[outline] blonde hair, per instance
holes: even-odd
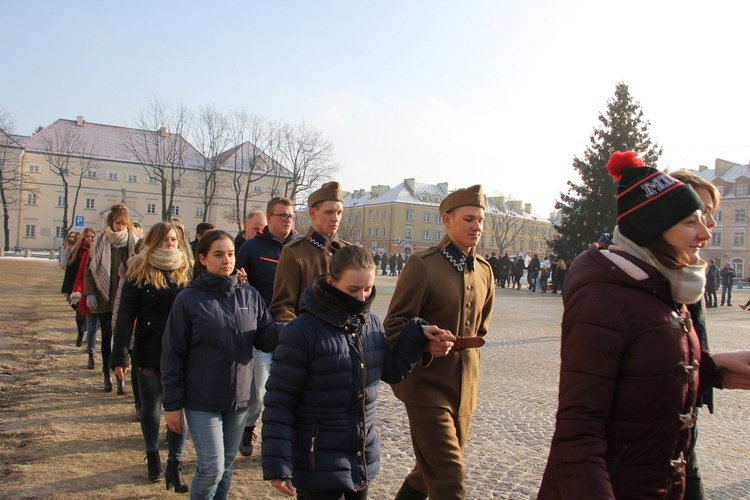
[[[80,236],[75,243],[72,248],[68,255],[68,263],[73,263],[78,256],[81,247],[85,239],[87,233],[91,232],[96,236],[96,232],[92,227],[87,227],[82,231]]]
[[[182,245],[178,245],[184,256],[184,263],[180,268],[166,271],[155,267],[152,263],[152,255],[154,251],[160,248],[163,241],[172,229],[180,240],[180,231],[173,222],[159,222],[152,227],[144,239],[143,247],[139,253],[130,258],[128,265],[127,278],[136,283],[140,287],[149,284],[153,285],[157,290],[169,288],[164,274],[168,275],[170,281],[181,287],[189,284],[192,265],[192,255],[185,252]]]

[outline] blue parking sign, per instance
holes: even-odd
[[[74,222],[74,226],[77,227],[83,227],[84,225],[84,216],[75,216]]]

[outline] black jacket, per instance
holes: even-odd
[[[267,226],[253,238],[244,242],[240,248],[236,260],[236,269],[243,268],[247,275],[249,284],[259,291],[267,306],[270,305],[273,294],[273,287],[276,270],[283,246],[297,237],[297,233],[291,232],[283,243],[275,239]]]
[[[419,325],[422,321],[415,318],[406,323],[392,351],[385,336],[382,324],[375,314],[349,315],[337,298],[321,286],[322,275],[305,290],[300,300],[301,315],[288,324],[281,334],[266,387],[265,408],[262,417],[262,461],[264,480],[291,478],[295,487],[314,492],[337,491],[351,492],[361,490],[373,480],[379,469],[379,439],[374,427],[375,403],[381,379],[392,384],[401,381],[412,369],[420,357],[426,340]]]
[[[128,366],[128,352],[132,336],[134,341],[132,356],[134,365],[144,368],[159,368],[162,348],[162,336],[173,304],[177,295],[183,288],[169,281],[166,289],[157,289],[151,284],[140,286],[131,280],[125,280],[120,296],[118,312],[114,332],[114,343],[110,363],[112,367],[121,366]]]

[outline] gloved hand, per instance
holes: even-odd
[[[96,309],[98,304],[97,301],[95,294],[91,294],[86,296],[87,304],[88,308],[92,311]]]
[[[79,302],[81,297],[81,293],[79,292],[74,292],[70,295],[70,299],[69,302],[71,306],[75,308]]]

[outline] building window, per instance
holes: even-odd
[[[87,170],[86,175],[87,178],[95,179],[98,178],[98,171],[93,169],[89,169],[91,170]]]
[[[206,186],[206,182],[203,180],[200,180],[196,181],[196,188],[199,189],[204,189]]]
[[[379,228],[375,228],[375,237],[379,237]]]
[[[427,213],[424,213],[424,222],[429,223],[431,219],[431,214],[429,212],[425,212]]]
[[[381,211],[377,211],[376,214],[376,220],[380,220],[381,219],[380,212]]]
[[[107,175],[107,180],[113,181],[117,181],[119,180],[119,176],[118,172],[108,172]]]
[[[722,221],[722,210],[718,210],[715,215],[715,219],[717,223],[721,223]]]
[[[171,211],[171,215],[172,217],[176,217],[180,215],[180,210],[179,206],[175,205],[173,205]]]
[[[413,221],[413,212],[411,211],[407,211],[406,216],[406,220],[409,221]]]
[[[411,241],[412,239],[412,228],[405,228],[405,238],[407,241]]]
[[[29,205],[36,205],[37,203],[37,198],[36,194],[32,193],[28,193],[27,196],[27,202],[25,202]]]
[[[57,226],[55,230],[55,238],[63,238],[65,237],[64,228],[60,226]]]
[[[386,231],[387,228],[383,228],[382,231],[382,236],[385,237],[387,236]]]
[[[370,210],[369,213],[369,219],[370,221],[374,220],[374,214],[372,210]]]
[[[736,209],[735,210],[735,223],[744,223],[745,221],[745,209],[743,208],[738,208]]]
[[[38,173],[40,172],[40,168],[39,165],[29,165],[28,168],[28,172],[31,173]]]
[[[25,228],[25,237],[28,238],[34,238],[35,236],[35,225],[26,225]]]
[[[154,203],[147,203],[147,209],[146,211],[148,215],[155,215],[156,213],[156,204]]]
[[[386,209],[384,212],[384,220],[388,220],[388,212]]]
[[[745,232],[743,231],[735,231],[734,234],[733,247],[744,247],[745,245]]]
[[[132,183],[136,183],[137,181],[137,174],[128,174],[127,177],[127,181]]]
[[[746,197],[748,193],[748,184],[744,183],[742,184],[737,184],[735,189],[735,193],[736,197]]]
[[[159,184],[159,181],[155,177],[149,176],[148,180],[148,184]]]
[[[711,246],[721,246],[722,242],[722,233],[720,232],[713,232],[711,242]]]
[[[372,228],[368,228],[368,237],[372,237]]]
[[[63,196],[57,196],[57,204],[56,206],[60,208],[65,206],[64,205],[65,197]]]
[[[429,240],[429,230],[424,230],[423,233],[423,240]]]
[[[435,234],[435,240],[437,241],[441,240],[441,231],[436,231]]]
[[[88,209],[95,209],[95,199],[93,198],[86,198],[85,201],[85,208]]]
[[[205,210],[204,207],[200,206],[202,207],[196,207],[195,216],[197,218],[203,218],[205,214]]]
[[[721,197],[723,197],[724,186],[716,186],[717,189]]]

